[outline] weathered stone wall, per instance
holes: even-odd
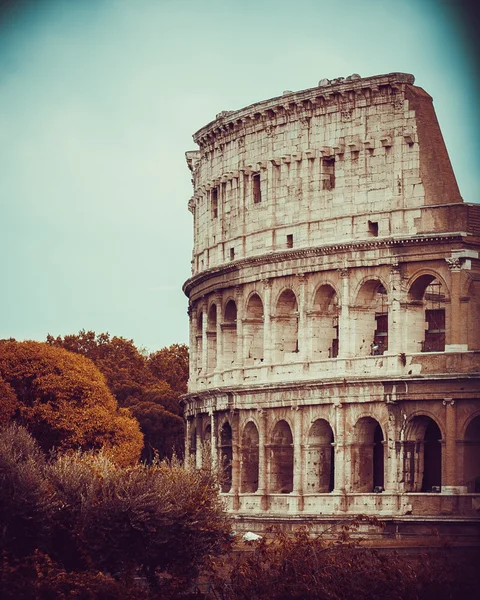
[[[223,113],[193,136],[200,149],[186,154],[193,175],[194,195],[188,205],[194,216],[193,274],[183,287],[190,300],[190,381],[186,399],[187,449],[201,463],[204,444],[209,441],[214,462],[226,461],[226,479],[222,489],[232,511],[243,519],[369,513],[398,518],[475,518],[480,504],[480,402],[479,398],[480,314],[480,207],[462,203],[429,95],[413,84],[413,76],[399,73],[363,79],[354,76],[262,102],[238,111]]]

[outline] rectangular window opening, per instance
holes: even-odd
[[[375,237],[379,236],[378,235],[378,222],[374,222],[369,220],[368,223],[368,228],[369,234]]]
[[[253,200],[255,204],[256,204],[260,203],[262,199],[261,196],[261,187],[260,174],[255,174],[252,176],[253,196]]]
[[[216,187],[211,189],[211,212],[212,218],[217,218],[218,216],[218,191]]]
[[[293,248],[293,234],[288,234],[286,237],[286,242],[287,248]]]
[[[333,190],[335,187],[335,157],[323,157],[322,160],[322,172],[323,190]]]
[[[230,260],[233,261],[235,257],[235,250],[234,248],[230,248]]]

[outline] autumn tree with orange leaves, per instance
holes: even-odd
[[[0,342],[0,385],[2,412],[10,411],[10,417],[27,428],[45,452],[54,449],[61,451],[75,449],[90,450],[104,448],[106,453],[119,465],[133,464],[138,460],[143,444],[143,439],[137,422],[127,410],[118,408],[116,400],[107,387],[104,377],[90,360],[84,357],[44,343],[30,341],[22,342],[9,340]]]

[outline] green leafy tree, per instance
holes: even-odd
[[[104,447],[111,457],[120,464],[132,464],[137,461],[144,441],[137,422],[126,409],[118,409],[116,401],[110,392],[103,376],[89,359],[59,348],[37,342],[3,341],[0,345],[0,375],[15,393],[18,404],[14,414],[15,420],[29,430],[44,450],[57,449],[97,449]]]

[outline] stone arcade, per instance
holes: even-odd
[[[328,521],[360,513],[376,514],[389,523],[385,532],[401,537],[436,526],[442,531],[477,536],[480,505],[480,403],[479,380],[480,334],[480,206],[462,202],[430,97],[409,74],[393,73],[363,79],[357,75],[319,83],[318,87],[274,98],[233,112],[225,111],[193,136],[200,150],[186,153],[195,192],[188,206],[194,217],[192,276],[183,287],[189,299],[191,358],[189,392],[185,398],[187,449],[201,465],[203,447],[211,448],[212,460],[226,464],[223,495],[240,528],[260,530],[267,524],[312,521],[320,528]]]

